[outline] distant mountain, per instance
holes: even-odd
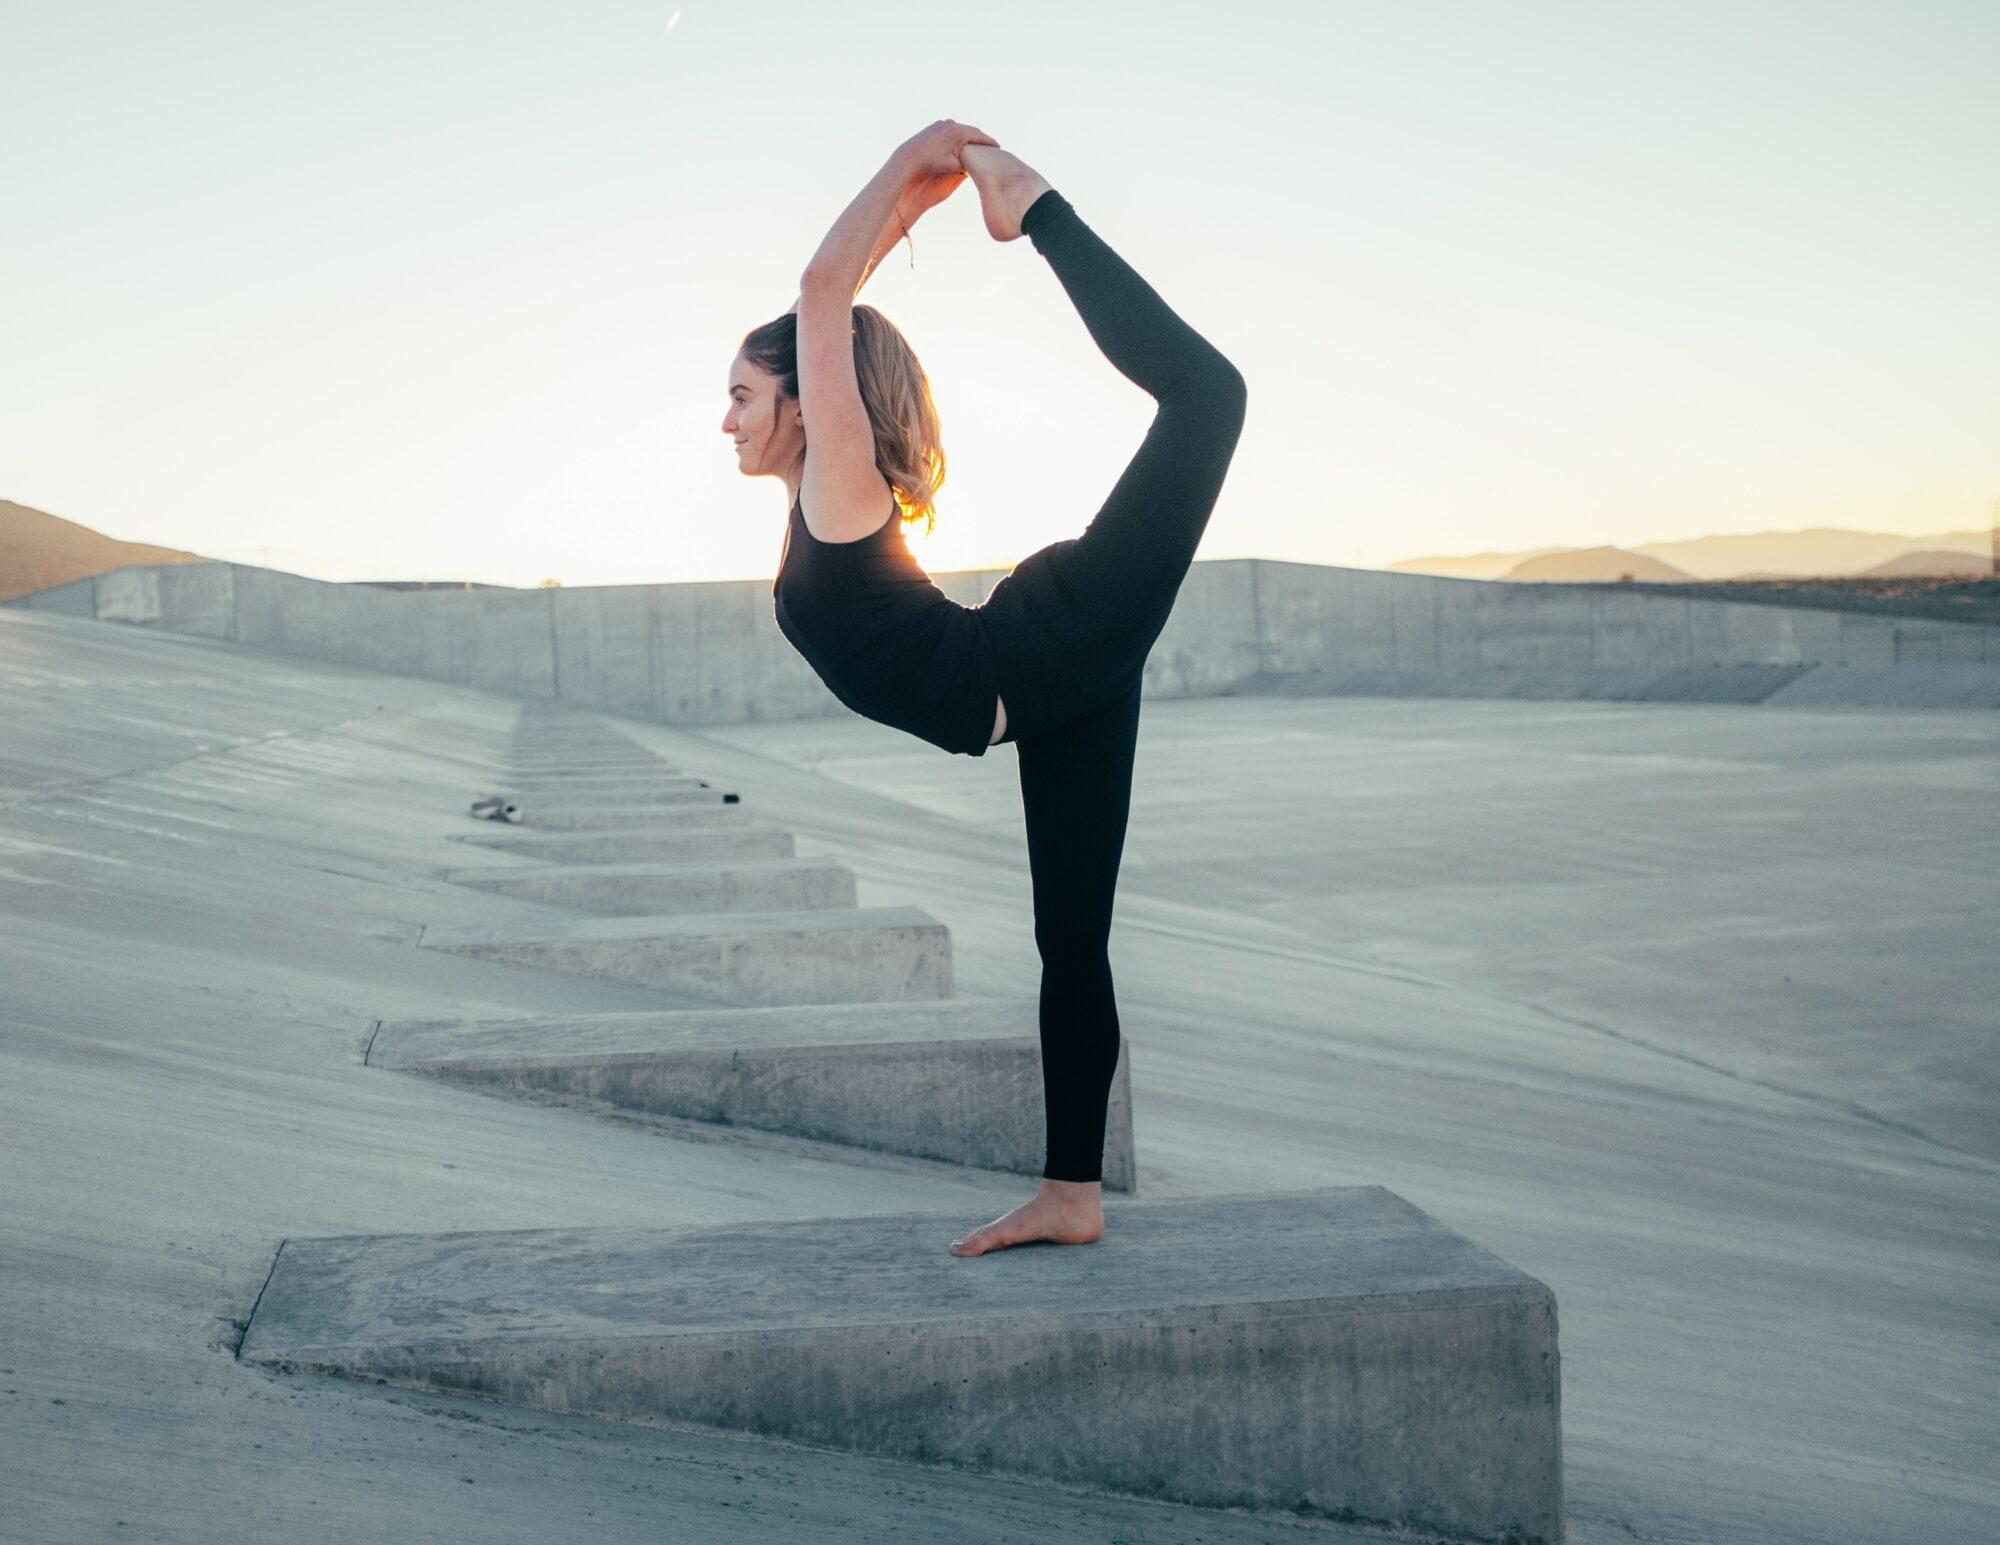
[[[1639,544],[1632,549],[1679,567],[1698,579],[1735,578],[1755,571],[1783,575],[1853,575],[1914,551],[1968,551],[1986,553],[1991,548],[1989,531],[1966,531],[1917,536],[1827,528],[1812,528],[1798,531],[1709,536],[1692,540]]]
[[[112,538],[85,526],[12,501],[0,500],[0,602],[124,566],[212,561],[199,555],[173,549]]]
[[[1398,561],[1387,566],[1391,571],[1480,580],[1497,580],[1524,560],[1567,550],[1558,546],[1514,552],[1489,552],[1460,557],[1430,556]]]
[[[1811,527],[1800,531],[1717,535],[1679,541],[1637,544],[1624,551],[1661,562],[1679,571],[1679,578],[1707,579],[1855,575],[1913,553],[1967,553],[1989,557],[1992,537],[1986,530],[1953,531],[1915,536]],[[1462,556],[1429,556],[1390,563],[1391,571],[1487,580],[1519,577],[1513,572],[1525,562],[1562,553],[1588,553],[1614,550],[1545,547],[1512,552],[1486,552]]]
[[[1607,546],[1584,549],[1560,550],[1520,562],[1501,576],[1503,580],[1525,582],[1615,582],[1625,579],[1663,582],[1686,581],[1692,577],[1686,572],[1642,553]]]
[[[1990,576],[1994,571],[1991,553],[1971,553],[1955,550],[1937,550],[1907,553],[1863,571],[1861,577],[1896,577],[1945,575]]]

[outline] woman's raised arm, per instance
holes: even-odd
[[[958,155],[965,144],[997,144],[978,130],[947,119],[938,121],[898,147],[843,211],[807,265],[801,290],[822,289],[851,300],[894,241],[886,241],[890,229],[903,227],[947,196],[967,176]]]
[[[797,364],[800,404],[808,441],[800,497],[822,524],[813,534],[825,540],[848,540],[848,529],[858,536],[879,525],[884,480],[877,466],[874,432],[858,383],[854,360],[853,298],[888,246],[883,242],[890,219],[900,211],[921,211],[947,195],[966,175],[957,155],[962,144],[985,140],[976,131],[943,119],[899,147],[840,216],[805,271],[797,303]]]
[[[877,239],[855,288],[857,294],[881,262],[908,233],[909,226],[915,223],[917,215],[900,204],[887,221]],[[789,314],[797,312],[803,299],[803,292],[787,309]]]

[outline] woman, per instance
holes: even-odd
[[[1107,946],[1129,806],[1144,662],[1169,613],[1217,498],[1244,422],[1246,387],[1236,367],[1176,315],[1041,176],[977,130],[943,119],[902,145],[837,220],[808,266],[794,311],[749,333],[731,369],[726,429],[746,475],[782,476],[793,497],[773,603],[780,630],[847,707],[952,752],[977,756],[1005,740],[1017,746],[1042,974],[1039,1011],[1048,1146],[1042,1185],[1031,1201],[951,1243],[965,1257],[1033,1240],[1085,1244],[1102,1237],[1101,1171],[1106,1111],[1121,1040]],[[977,608],[944,597],[912,557],[902,521],[929,513],[945,467],[926,376],[899,331],[854,296],[882,256],[969,174],[978,189],[989,234],[1004,243],[1025,234],[1050,265],[1106,358],[1159,404],[1145,439],[1086,530],[1026,557]]]

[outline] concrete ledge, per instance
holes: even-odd
[[[515,928],[433,927],[424,930],[420,946],[492,961],[706,995],[721,1003],[744,1005],[889,1001],[949,998],[953,989],[949,929],[915,907],[882,907],[655,917],[611,917],[539,922]]]
[[[1262,673],[1243,679],[1239,694],[1287,697],[1354,696],[1646,701],[1752,704],[1764,701],[1813,668],[1807,664],[1696,664],[1660,666],[1601,666],[1556,664],[1521,667],[1465,665],[1443,667],[1379,666]]]
[[[711,863],[643,863],[592,865],[470,868],[446,872],[444,880],[476,889],[605,914],[648,915],[689,912],[839,908],[856,906],[856,876],[843,864],[831,858],[790,858]]]
[[[1192,1505],[1285,1510],[1487,1541],[1561,1540],[1560,1390],[1556,1303],[1548,1288],[1377,1185],[1291,1193],[1114,1203],[1097,1245],[1023,1247],[968,1261],[949,1255],[946,1242],[972,1221],[963,1211],[664,1229],[608,1228],[286,1239],[239,1349],[243,1360],[613,1418],[683,1422],[913,1460],[1019,1473]]]
[[[546,1093],[617,1110],[717,1122],[970,1166],[1040,1176],[1047,1150],[1036,1003],[1032,1001],[949,1000],[656,1012],[500,1020],[384,1021],[376,1027],[366,1062],[506,1093]],[[1136,1184],[1128,1049],[1123,1049],[1108,1106],[1103,1178],[1106,1191],[1131,1192]]]
[[[685,862],[739,858],[788,858],[795,854],[794,834],[772,824],[743,818],[740,807],[718,807],[718,815],[696,821],[681,820],[634,830],[590,833],[532,832],[509,826],[490,832],[471,832],[447,839],[473,847],[561,864],[586,864],[652,861]]]

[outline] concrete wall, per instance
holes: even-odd
[[[1971,672],[1971,695],[2000,705],[2000,628],[1784,606],[1642,594],[1611,586],[1510,584],[1249,559],[1196,562],[1146,669],[1149,698],[1266,691],[1382,692],[1415,695],[1592,696],[1760,701],[1818,666],[1952,666],[1995,667]],[[686,725],[848,714],[776,630],[768,580],[575,588],[410,591],[321,582],[258,567],[213,563],[121,569],[21,598],[11,604],[145,626],[643,718]],[[1004,570],[937,574],[943,592],[967,606],[982,602]]]

